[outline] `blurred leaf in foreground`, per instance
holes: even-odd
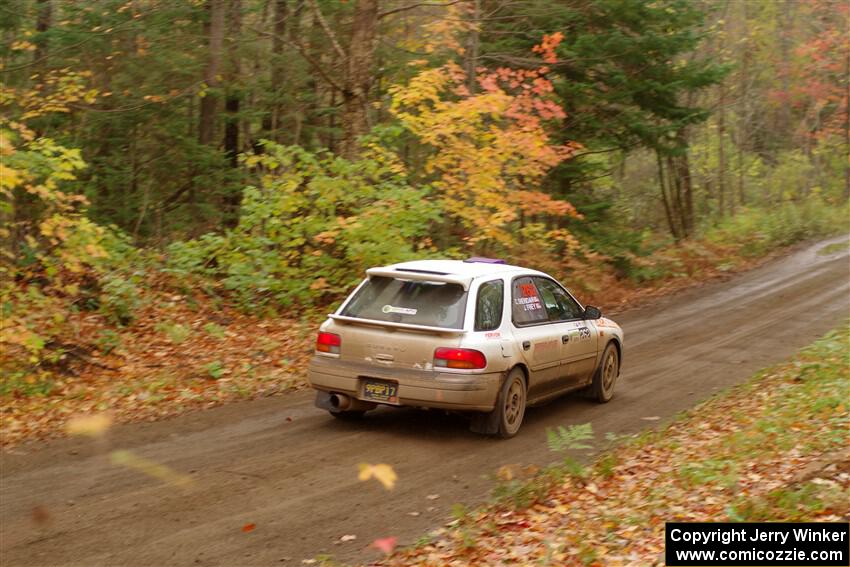
[[[390,465],[382,464],[371,465],[366,463],[360,463],[358,479],[363,482],[375,477],[387,490],[392,490],[398,477],[394,470]]]
[[[101,414],[87,415],[74,417],[69,420],[66,426],[66,430],[68,434],[73,435],[96,437],[102,437],[110,427],[112,423],[112,418],[110,414],[106,413],[99,413]]]
[[[167,466],[157,463],[136,455],[129,451],[125,450],[116,450],[111,453],[110,458],[111,463],[133,469],[158,479],[167,484],[183,487],[188,486],[192,482],[189,476],[177,472]]]

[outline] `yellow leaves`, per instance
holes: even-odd
[[[37,48],[37,46],[31,42],[24,40],[19,40],[12,43],[11,48],[14,51],[35,51]]]
[[[521,70],[502,68],[492,73],[481,71],[475,78],[482,90],[472,95],[467,88],[469,78],[463,68],[452,62],[441,67],[422,70],[406,84],[390,87],[391,113],[430,150],[421,167],[435,178],[432,184],[444,201],[447,212],[461,222],[468,232],[467,242],[474,244],[488,241],[510,247],[517,243],[515,224],[520,214],[579,217],[572,205],[538,192],[530,192],[525,188],[538,185],[547,172],[575,152],[575,144],[557,145],[551,142],[545,125],[547,121],[563,118],[563,110],[550,98],[553,87],[541,69]],[[545,46],[537,51],[550,59],[563,36],[555,34],[544,39]]]
[[[359,470],[358,479],[362,482],[368,481],[369,479],[373,478],[382,484],[386,490],[392,490],[397,480],[397,476],[394,470],[390,465],[384,464],[379,464],[373,465],[365,463],[359,463]]]
[[[98,414],[83,416],[78,416],[70,419],[67,424],[65,429],[68,434],[74,436],[101,437],[106,433],[111,426],[113,421],[111,415],[107,413]]]
[[[16,170],[10,167],[4,166],[0,169],[0,189],[11,190],[18,186],[22,181],[21,174]]]
[[[28,88],[20,88],[16,89],[9,87],[4,88],[0,96],[4,103],[13,105],[18,107],[21,120],[27,120],[51,113],[68,113],[75,103],[84,102],[88,104],[95,102],[99,93],[96,89],[88,88],[86,84],[91,77],[91,72],[73,72],[66,70],[56,70],[42,75],[37,74],[33,76],[33,86]]]

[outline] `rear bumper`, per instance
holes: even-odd
[[[491,411],[494,407],[503,376],[501,372],[478,374],[465,374],[419,370],[382,369],[364,363],[344,362],[336,359],[319,356],[314,356],[308,368],[308,380],[312,387],[321,391],[347,394],[353,398],[363,400],[363,378],[371,378],[398,382],[398,405],[449,409],[469,411]]]

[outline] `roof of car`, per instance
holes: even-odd
[[[481,262],[474,262],[455,260],[419,260],[389,265],[384,268],[389,270],[430,272],[438,274],[464,276],[469,278],[518,271],[536,272],[537,271],[512,265]]]

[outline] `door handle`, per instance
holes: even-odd
[[[569,335],[563,335],[562,338],[562,344],[567,344],[569,341]]]
[[[531,346],[530,341],[523,341],[522,346],[523,350],[529,350]]]

